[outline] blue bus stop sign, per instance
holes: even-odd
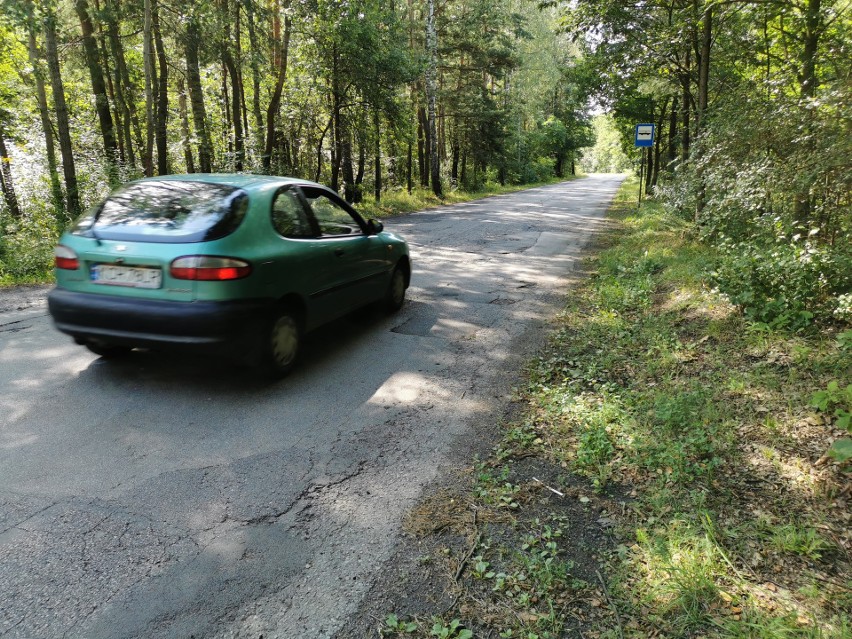
[[[655,124],[637,124],[635,127],[635,147],[652,147],[654,142]]]

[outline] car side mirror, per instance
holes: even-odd
[[[382,232],[384,228],[383,223],[379,221],[371,218],[368,222],[368,229],[370,234],[377,234]]]

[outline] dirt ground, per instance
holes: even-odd
[[[364,598],[359,609],[336,635],[336,639],[378,638],[386,618],[391,612],[400,618],[415,619],[421,623],[421,631],[412,636],[426,636],[434,618],[459,619],[478,637],[497,637],[497,631],[474,602],[488,596],[475,590],[491,586],[470,578],[472,557],[491,545],[520,546],[525,527],[539,518],[560,521],[564,534],[560,558],[572,564],[571,576],[591,585],[584,595],[572,599],[569,610],[570,622],[564,629],[565,636],[594,636],[598,630],[616,625],[597,580],[607,556],[616,545],[608,514],[623,506],[623,497],[616,493],[595,495],[587,482],[538,456],[526,456],[507,460],[511,470],[507,480],[520,487],[518,509],[508,513],[476,507],[471,497],[475,460],[488,458],[503,434],[503,427],[493,423],[479,425],[471,435],[458,445],[459,455],[457,470],[443,475],[405,520],[403,540],[379,579]],[[502,421],[509,424],[522,407],[512,403],[506,410]]]

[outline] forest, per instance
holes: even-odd
[[[570,171],[575,150],[591,140],[584,107],[590,91],[578,85],[579,48],[557,29],[558,12],[521,1],[385,2],[378,0],[225,0],[169,4],[161,1],[83,0],[52,2],[4,1],[0,37],[0,136],[3,140],[4,245],[0,246],[0,264],[17,277],[39,273],[57,231],[116,184],[142,176],[183,172],[240,171],[304,177],[327,184],[357,204],[366,194],[378,201],[387,190],[429,189],[439,196],[447,189],[477,190],[488,180],[523,184]]]
[[[562,5],[564,31],[585,42],[585,61],[598,75],[597,95],[601,95],[621,128],[622,140],[631,140],[634,122],[654,123],[659,135],[648,155],[644,186],[671,209],[692,220],[694,232],[718,253],[709,269],[710,280],[754,321],[775,328],[799,330],[815,323],[852,320],[852,207],[852,37],[850,2],[827,0],[652,1],[639,3],[604,0],[579,0]]]
[[[695,232],[721,252],[712,269],[713,281],[754,320],[795,329],[817,322],[846,321],[852,316],[852,249],[849,242],[852,144],[850,6],[845,0],[569,0],[214,0],[174,3],[163,0],[1,0],[0,5],[0,150],[3,199],[0,205],[0,283],[48,279],[53,245],[61,229],[116,185],[141,176],[185,172],[240,171],[304,177],[327,184],[353,202],[377,202],[395,192],[430,192],[439,198],[451,191],[480,192],[490,184],[525,184],[566,177],[578,170],[638,170],[640,154],[633,147],[633,126],[641,121],[656,124],[656,142],[643,159],[646,191],[693,222]]]

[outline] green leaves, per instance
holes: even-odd
[[[831,447],[829,448],[828,453],[831,457],[842,463],[852,460],[852,439],[848,438],[841,438],[833,443]]]
[[[407,634],[413,633],[419,629],[419,625],[413,621],[406,621],[400,620],[396,614],[390,613],[385,619],[384,624],[379,630],[380,637],[396,637]]]
[[[811,399],[810,405],[821,412],[829,412],[833,411],[833,415],[836,419],[835,426],[848,432],[852,433],[852,383],[842,388],[837,380],[831,380],[825,389],[815,392]],[[852,460],[852,439],[843,437],[834,442],[828,451],[828,455],[842,463]]]
[[[442,620],[436,620],[430,632],[430,636],[438,637],[440,639],[470,639],[474,636],[471,630],[465,629],[459,619],[454,619],[446,626]]]

